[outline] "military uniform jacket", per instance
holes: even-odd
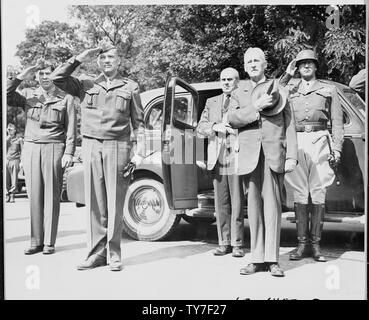
[[[294,111],[295,119],[297,125],[305,125],[312,122],[327,125],[331,124],[332,130],[333,150],[342,151],[343,135],[343,113],[336,87],[333,85],[328,84],[321,80],[316,80],[310,89],[306,93],[302,85],[302,79],[295,85],[291,85],[287,82],[292,78],[287,74],[281,79],[281,84],[286,85],[289,91],[289,101]]]
[[[18,137],[11,138],[10,136],[8,137],[7,138],[7,160],[11,160],[20,159],[21,155],[22,145],[22,139]]]
[[[207,99],[206,104],[197,127],[197,132],[200,136],[204,136],[209,138],[208,146],[207,163],[207,169],[212,170],[215,166],[222,146],[226,141],[226,135],[217,133],[211,127],[216,123],[221,123],[223,115],[222,113],[224,94],[222,94],[217,96]],[[230,147],[234,149],[235,141],[236,143],[234,134],[229,136]],[[231,94],[229,108],[233,105],[237,105],[237,101]]]
[[[288,102],[282,112],[274,116],[265,116],[256,112],[251,101],[251,95],[253,88],[251,80],[245,82],[244,86],[240,87],[233,92],[239,102],[237,107],[230,107],[228,115],[228,121],[233,128],[238,129],[238,133],[237,137],[239,146],[238,150],[238,175],[250,174],[256,167],[258,163],[261,148],[262,146],[265,157],[270,169],[278,173],[284,173],[285,159],[293,159],[297,160],[297,140],[293,113]]]
[[[69,93],[80,98],[81,102],[81,132],[83,136],[97,139],[110,140],[131,141],[131,126],[132,126],[137,144],[137,153],[144,156],[144,135],[143,110],[140,97],[138,84],[118,74],[112,81],[110,87],[107,86],[106,79],[103,73],[93,80],[87,79],[79,80],[71,75],[80,62],[73,57],[69,61],[59,67],[52,73],[51,77],[55,85]]]
[[[37,143],[44,143],[61,142],[66,143],[65,154],[73,155],[75,150],[76,130],[76,113],[74,105],[74,100],[72,96],[56,88],[50,99],[46,100],[41,87],[31,91],[25,96],[18,92],[16,90],[22,80],[16,78],[12,80],[8,80],[7,87],[7,104],[11,106],[24,108],[27,120],[25,131],[25,141]]]

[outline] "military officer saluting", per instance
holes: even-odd
[[[141,103],[138,84],[120,75],[118,71],[121,59],[115,46],[105,44],[100,47],[86,50],[59,67],[52,75],[55,85],[69,93],[80,98],[81,102],[81,132],[83,136],[82,147],[82,154],[84,169],[85,197],[88,220],[88,252],[87,259],[78,266],[78,270],[85,270],[109,264],[112,271],[118,271],[122,269],[120,244],[122,232],[123,205],[129,182],[129,177],[124,177],[124,167],[131,161],[137,165],[141,163],[144,153],[144,136],[143,109]],[[86,79],[80,80],[70,75],[80,64],[96,58],[101,74],[93,80]],[[137,147],[131,160],[131,124],[137,139]]]
[[[343,114],[336,88],[316,78],[316,73],[318,66],[318,61],[313,50],[302,50],[289,65],[281,82],[289,87],[289,101],[294,111],[298,143],[298,164],[294,171],[286,174],[285,179],[294,189],[295,212],[299,245],[290,255],[290,260],[300,260],[308,254],[308,247],[311,241],[313,258],[317,261],[326,261],[320,250],[320,243],[325,211],[326,188],[333,183],[335,176],[333,168],[339,164],[343,140]],[[297,69],[301,76],[301,80],[295,85],[287,84]],[[328,130],[330,124],[332,128],[332,142]],[[309,194],[312,202],[311,208],[308,203]],[[309,236],[309,212],[311,213],[310,228]]]
[[[24,254],[34,254],[41,251],[45,254],[54,254],[60,208],[60,197],[63,178],[63,169],[71,164],[75,149],[76,127],[76,114],[72,96],[55,87],[50,79],[50,75],[54,67],[40,58],[35,65],[26,69],[14,78],[8,80],[7,87],[7,105],[23,108],[27,116],[22,159],[28,196],[30,200],[31,224],[31,246],[25,250]],[[28,93],[27,97],[16,91],[19,83],[37,71],[37,77],[40,84],[39,88]]]

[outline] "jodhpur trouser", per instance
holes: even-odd
[[[123,178],[123,169],[130,160],[131,143],[127,141],[105,140],[83,137],[82,148],[82,157],[84,168],[84,175],[85,195],[87,215],[87,234],[88,256],[97,255],[106,257],[108,251],[110,261],[116,261],[121,259],[121,251],[120,244],[122,235],[123,211],[124,201],[129,182],[129,177]]]
[[[23,153],[22,153],[26,184],[28,196],[30,200],[31,222],[31,246],[48,245],[54,245],[56,240],[60,208],[60,197],[63,179],[63,170],[61,165],[61,161],[65,147],[64,143],[35,143],[25,141],[24,146]]]
[[[261,149],[258,164],[254,171],[249,174],[242,176],[245,188],[248,190],[248,216],[250,231],[251,262],[255,263],[272,262],[278,262],[279,257],[280,237],[283,187],[283,178],[284,174],[275,172],[270,169],[264,155],[262,147]]]
[[[294,191],[294,202],[304,204],[308,204],[309,193],[313,204],[325,204],[326,193],[327,187],[333,183],[335,176],[333,171],[328,162],[329,150],[327,139],[324,135],[329,132],[325,130],[313,132],[297,132],[298,148],[298,163],[294,171],[285,175],[286,182],[292,186]]]
[[[20,159],[14,159],[10,160],[7,160],[6,165],[6,182],[7,194],[13,194],[17,191],[18,177],[19,169]]]
[[[223,161],[218,160],[214,169],[214,181],[213,179],[215,201],[216,217],[218,240],[219,245],[244,246],[244,197],[243,190],[240,178],[234,171],[233,165],[228,165],[227,157],[230,157],[223,147],[220,153],[220,157]]]

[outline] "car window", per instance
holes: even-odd
[[[191,125],[193,125],[192,111],[192,105],[190,102],[191,97],[190,96],[186,97],[175,97],[175,105],[173,109],[174,111],[173,118],[177,121]],[[163,105],[163,101],[158,102],[150,109],[146,118],[146,130],[160,130],[162,125]]]
[[[365,116],[365,104],[363,101],[356,92],[349,88],[342,88],[341,90],[343,93],[346,99],[348,99],[355,107],[355,108]]]
[[[173,119],[180,122],[193,126],[193,114],[192,105],[189,100],[190,96],[187,97],[181,97],[175,98],[174,106],[173,111]]]
[[[160,130],[161,128],[162,121],[163,105],[163,101],[161,101],[157,103],[150,109],[146,124],[146,129],[151,130]]]

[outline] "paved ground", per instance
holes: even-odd
[[[197,229],[183,221],[175,232],[167,241],[153,242],[138,242],[124,236],[122,240],[122,251],[125,268],[120,272],[110,272],[107,266],[84,272],[76,270],[76,266],[84,257],[86,252],[85,213],[84,208],[77,208],[71,203],[62,203],[56,254],[48,256],[40,254],[25,256],[22,252],[29,242],[29,200],[23,196],[17,198],[15,204],[6,204],[4,215],[5,247],[5,299],[135,299],[139,300],[154,299],[225,299],[229,300],[242,299],[365,299],[366,270],[364,248],[364,225],[326,224],[323,247],[329,261],[325,263],[317,263],[309,258],[299,262],[288,261],[288,254],[295,246],[295,232],[294,225],[284,221],[281,236],[281,264],[286,270],[286,278],[274,278],[267,273],[260,273],[250,276],[239,276],[239,269],[248,263],[250,258],[249,245],[245,258],[234,258],[229,255],[222,257],[214,257],[210,251],[216,247],[217,240],[215,224],[207,227]],[[247,220],[245,224],[246,239],[249,239]]]

